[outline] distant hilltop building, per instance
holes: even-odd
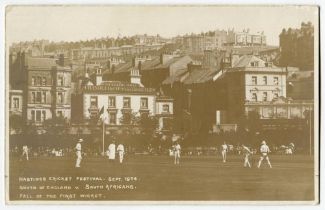
[[[185,51],[192,53],[201,53],[205,50],[211,50],[220,48],[226,46],[266,46],[266,37],[263,32],[254,33],[250,33],[249,29],[246,29],[241,32],[235,32],[233,28],[232,30],[221,30],[211,31],[206,33],[186,35],[181,38],[179,36],[173,40],[178,43],[181,43]]]
[[[293,29],[291,28],[287,29],[283,29],[279,36],[280,44],[279,42],[281,55],[280,60],[280,66],[286,67],[289,66],[293,67],[297,67],[301,70],[314,70],[314,27],[311,22],[306,23],[302,22],[300,29]]]
[[[234,45],[237,46],[265,46],[266,44],[266,36],[265,36],[263,31],[261,32],[254,33],[250,33],[249,29],[246,29],[241,32],[237,32],[233,35],[235,35],[235,41]]]
[[[137,44],[142,44],[146,45],[159,44],[168,42],[168,39],[164,38],[162,38],[158,33],[156,36],[146,35],[148,34],[144,34],[142,35],[136,35],[132,37],[134,40],[136,45]]]
[[[147,51],[156,50],[156,51],[160,49],[165,45],[161,44],[157,44],[147,45],[141,44],[138,44],[134,45],[124,45],[120,47],[111,47],[107,48],[103,47],[101,48],[87,47],[82,48],[74,49],[71,50],[71,55],[70,55],[72,59],[76,59],[91,58],[89,59],[98,58],[109,58],[113,56],[122,56],[135,54],[139,54]]]

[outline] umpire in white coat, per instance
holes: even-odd
[[[83,139],[79,139],[77,144],[76,145],[75,149],[76,151],[76,163],[75,167],[78,168],[80,168],[80,166],[82,158],[82,147],[81,143],[83,142]]]
[[[107,154],[108,152],[108,157],[110,162],[114,162],[116,154],[116,146],[114,141],[108,146],[108,150]]]

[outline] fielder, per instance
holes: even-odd
[[[177,163],[178,165],[180,161],[180,157],[181,147],[180,145],[177,141],[173,147],[174,153],[174,162],[175,166]]]
[[[268,146],[267,146],[265,141],[262,141],[262,144],[260,148],[261,156],[257,167],[260,168],[261,164],[264,159],[266,159],[268,164],[271,169],[272,167],[270,161],[268,157],[268,153],[270,153],[271,152]]]
[[[249,158],[251,154],[253,154],[251,150],[247,147],[243,145],[242,144],[242,148],[244,156],[244,166],[246,169],[247,165],[250,169],[251,167],[251,163],[250,165]]]
[[[109,146],[108,149],[108,157],[110,162],[114,162],[115,159],[116,147],[114,140]]]
[[[80,164],[82,160],[82,152],[81,154],[82,148],[81,144],[83,141],[83,139],[79,139],[77,144],[76,145],[75,149],[76,151],[76,158],[77,156],[76,160],[76,164],[75,167],[78,168],[80,168]]]
[[[292,143],[291,142],[287,148],[286,147],[285,154],[290,155],[292,155],[294,150],[294,144]]]
[[[225,141],[224,144],[220,147],[222,147],[222,151],[221,152],[224,164],[226,161],[226,154],[228,151],[228,147]]]
[[[22,149],[23,149],[22,155],[23,159],[25,157],[27,161],[29,160],[28,149],[27,145],[24,145]]]
[[[119,163],[122,163],[123,161],[124,153],[125,149],[124,151],[124,145],[123,144],[119,144],[117,147],[117,151],[119,156]]]

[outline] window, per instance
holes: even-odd
[[[41,84],[42,80],[40,76],[38,76],[37,79],[37,85],[40,86],[41,86]]]
[[[62,111],[57,111],[57,117],[62,117],[63,115]]]
[[[109,107],[115,107],[116,105],[116,101],[115,96],[110,96],[109,99]]]
[[[109,113],[109,123],[112,124],[116,124],[116,113]]]
[[[42,81],[42,85],[45,86],[46,86],[47,81],[45,76],[44,78],[43,76]]]
[[[164,104],[163,107],[163,112],[169,113],[169,105],[168,104]]]
[[[46,92],[42,92],[42,103],[46,103]]]
[[[141,98],[140,107],[140,108],[144,109],[148,109],[148,98]]]
[[[256,103],[257,99],[257,94],[256,93],[252,93],[252,101],[255,101]]]
[[[263,92],[263,101],[267,101],[267,92]]]
[[[265,67],[272,67],[272,62],[266,62],[265,65]]]
[[[123,115],[120,121],[120,123],[126,125],[124,124],[129,124],[131,123],[132,115],[129,111],[123,111],[123,113],[122,111]]]
[[[36,92],[36,103],[41,103],[41,92]]]
[[[266,85],[267,85],[267,76],[263,76],[263,84]]]
[[[274,93],[274,97],[272,98],[276,99],[280,96],[279,95],[278,93]]]
[[[251,67],[258,67],[258,61],[255,61],[250,63]]]
[[[97,107],[97,96],[91,96],[90,99],[90,105],[93,106]]]
[[[35,121],[35,111],[33,109],[31,112],[31,120],[34,121]]]
[[[35,86],[35,77],[32,77],[31,82],[32,86]]]
[[[123,100],[123,108],[130,108],[131,106],[131,98],[129,97],[124,97]]]
[[[36,97],[35,92],[32,92],[31,102],[34,103],[35,103],[35,101]]]
[[[252,83],[253,85],[257,85],[257,77],[256,76],[252,76]]]
[[[13,108],[19,108],[19,98],[13,98]]]
[[[60,92],[59,91],[58,96],[57,102],[60,104],[64,103],[63,102],[63,94],[64,93]]]
[[[46,120],[46,111],[42,111],[42,121]]]
[[[63,77],[62,76],[58,76],[57,83],[58,86],[63,86]]]
[[[279,78],[278,77],[274,77],[274,85],[278,85],[279,83]]]
[[[41,121],[41,111],[39,110],[37,111],[36,112],[36,121],[39,122]]]

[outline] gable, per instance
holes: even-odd
[[[255,56],[251,55],[243,55],[245,56],[241,56],[234,65],[234,67],[265,67],[265,61]]]

